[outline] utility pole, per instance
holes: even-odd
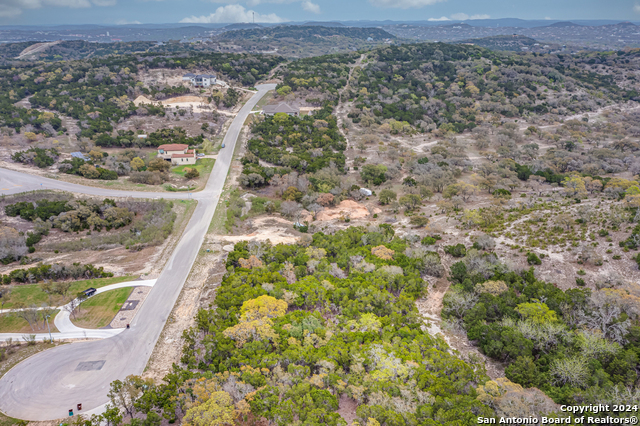
[[[48,331],[50,336],[50,343],[52,343],[52,337],[49,325],[48,320],[50,316],[51,315],[46,315],[45,319],[47,324]]]
[[[252,12],[253,18],[253,24],[255,24],[255,12]]]

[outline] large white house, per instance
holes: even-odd
[[[190,81],[194,87],[208,87],[216,83],[217,79],[216,75],[210,74],[199,74],[197,75],[192,73],[188,73],[183,75],[182,80],[185,81]]]

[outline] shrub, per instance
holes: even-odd
[[[459,243],[460,244],[454,245],[448,245],[444,247],[444,252],[454,257],[461,258],[465,256],[467,251],[465,246],[464,245]]]
[[[321,193],[316,200],[317,203],[324,207],[328,207],[333,205],[334,201],[334,195],[333,195],[329,193]]]
[[[584,279],[582,278],[576,278],[576,284],[579,286],[585,286],[585,284],[586,284]]]
[[[504,281],[484,281],[486,282],[476,284],[474,288],[475,292],[480,294],[487,293],[492,295],[497,296],[507,291],[508,291],[508,287]]]
[[[390,260],[392,259],[395,251],[388,248],[383,245],[379,246],[373,247],[371,250],[372,255],[373,255],[383,260]]]
[[[423,245],[435,245],[437,241],[435,238],[429,236],[422,238],[421,243]]]
[[[97,178],[104,180],[116,180],[118,179],[118,175],[115,171],[111,170],[102,167],[98,169],[99,173],[99,177]]]
[[[75,263],[66,265],[58,263],[56,264],[40,264],[34,267],[26,269],[15,269],[8,274],[1,276],[3,284],[10,284],[11,282],[24,283],[28,282],[33,283],[47,280],[58,281],[72,279],[89,279],[113,277],[113,273],[104,271],[104,267],[96,267],[91,264],[85,264]]]
[[[412,216],[410,220],[410,224],[417,227],[423,227],[427,225],[429,223],[429,219],[425,217],[421,216]]]
[[[16,260],[20,260],[25,254],[26,256],[28,250],[24,238],[20,235],[16,229],[5,226],[0,226],[0,260],[5,264]]]
[[[194,179],[199,177],[200,175],[199,171],[195,168],[185,168],[184,171],[184,177],[187,179]]]
[[[21,219],[29,221],[33,221],[38,218],[44,221],[46,221],[53,216],[58,216],[60,213],[72,210],[74,208],[67,204],[67,201],[50,201],[46,199],[40,199],[35,204],[32,202],[19,202],[5,206],[5,212],[7,216],[13,217],[20,216]]]
[[[536,253],[530,252],[527,255],[527,260],[528,264],[533,265],[539,265],[542,263],[540,259],[537,255]]]
[[[55,162],[59,155],[58,151],[55,148],[47,149],[33,147],[25,151],[20,151],[15,153],[11,156],[12,160],[18,162],[26,164],[33,164],[40,168],[44,168],[52,166]]]
[[[132,172],[129,177],[129,180],[134,183],[139,183],[151,185],[158,185],[163,184],[166,178],[163,173],[159,172],[144,171],[142,172]]]
[[[79,169],[79,173],[84,177],[88,179],[97,179],[100,177],[100,173],[96,167],[92,165],[88,164],[83,164]]]
[[[493,196],[500,197],[510,198],[511,196],[511,192],[505,189],[499,188],[500,189],[496,189],[492,194]]]

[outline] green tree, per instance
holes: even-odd
[[[145,164],[143,160],[139,157],[134,157],[130,162],[130,166],[133,170],[137,171],[145,167]]]
[[[385,189],[379,192],[379,200],[380,204],[385,205],[387,205],[393,201],[395,201],[397,197],[397,195],[394,191],[387,189]]]
[[[386,177],[387,167],[383,165],[377,165],[367,164],[362,167],[360,173],[362,179],[366,182],[370,182],[374,185],[379,185],[386,181]]]
[[[148,169],[148,171],[154,171],[165,172],[169,170],[170,168],[170,163],[167,161],[161,158],[155,158],[149,162]]]
[[[515,310],[526,320],[530,320],[536,323],[542,323],[553,322],[557,321],[556,312],[552,310],[544,303],[536,302],[531,303],[524,303],[518,304]]]
[[[185,426],[231,426],[235,424],[235,417],[236,413],[231,396],[227,392],[221,391],[211,393],[211,398],[201,404],[187,410],[186,414],[183,420]]]
[[[401,197],[400,196],[399,203],[403,206],[407,209],[407,210],[412,211],[416,209],[421,203],[421,200],[419,196],[415,194],[408,194]]]
[[[285,85],[276,90],[279,96],[285,96],[291,93],[292,89],[290,86]]]
[[[83,164],[78,170],[82,176],[88,179],[98,179],[100,176],[100,172],[93,165],[87,164]]]
[[[151,379],[142,379],[140,376],[130,375],[126,377],[124,381],[117,380],[112,382],[108,396],[113,407],[117,407],[123,409],[126,414],[133,418],[137,411],[135,407],[136,402],[142,395],[144,391],[150,387],[153,383]]]

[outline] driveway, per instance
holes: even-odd
[[[146,366],[158,339],[178,297],[199,251],[217,206],[231,162],[236,142],[247,116],[260,99],[270,90],[275,89],[275,84],[257,86],[258,92],[245,104],[231,124],[224,140],[226,147],[221,150],[204,190],[193,195],[199,202],[176,248],[147,298],[128,329],[112,337],[96,341],[75,343],[59,346],[31,357],[17,365],[0,379],[0,410],[11,417],[42,421],[62,418],[68,416],[68,410],[81,402],[85,410],[92,410],[108,402],[107,394],[112,380],[123,379],[130,374],[141,375]],[[37,190],[40,182],[45,188],[58,189],[86,194],[115,197],[130,196],[140,198],[147,198],[155,196],[166,198],[186,198],[184,194],[177,193],[165,194],[141,193],[93,188],[26,175],[2,170],[0,174],[0,187],[6,188],[4,179],[10,179],[23,185],[21,192],[28,188]]]

